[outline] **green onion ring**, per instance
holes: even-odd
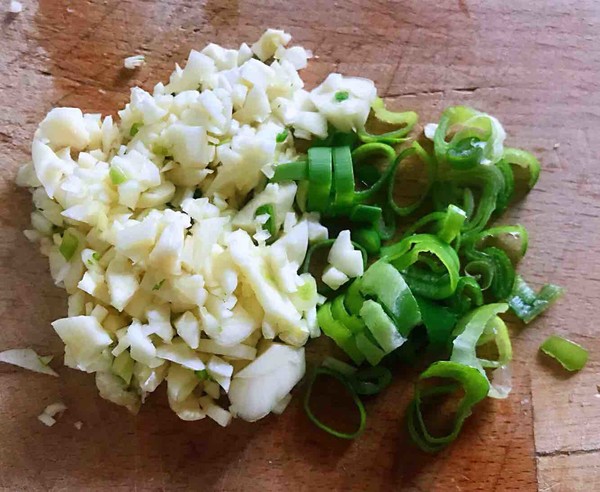
[[[336,437],[349,440],[357,438],[364,430],[366,426],[366,411],[363,404],[353,386],[344,375],[327,367],[322,366],[316,369],[313,376],[310,380],[308,386],[304,399],[304,410],[311,421],[318,427],[324,431]],[[360,423],[356,431],[349,433],[340,432],[328,426],[319,420],[313,413],[310,407],[310,400],[314,384],[319,375],[327,375],[336,379],[341,383],[351,396],[359,412]]]

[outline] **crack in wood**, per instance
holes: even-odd
[[[391,93],[386,95],[386,97],[412,97],[432,95],[445,94],[449,92],[454,92],[466,94],[470,94],[474,93],[479,90],[485,89],[490,90],[498,89],[500,86],[466,86],[468,87],[463,87],[440,89],[434,89],[419,91],[415,91],[400,93]]]
[[[595,447],[597,448],[592,448],[576,450],[564,450],[542,451],[536,451],[536,457],[540,458],[545,457],[570,456],[586,455],[600,452],[600,447]]]

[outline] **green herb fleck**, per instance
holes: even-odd
[[[158,144],[154,144],[152,147],[152,152],[156,155],[160,155],[166,157],[167,157],[169,153],[169,149],[166,147],[162,145]]]
[[[206,369],[202,369],[204,370],[199,370],[195,371],[196,376],[202,381],[214,381],[212,377],[209,374]]]
[[[161,288],[165,281],[165,279],[162,279],[162,280],[153,286],[152,290],[155,291],[159,290]]]
[[[123,171],[118,167],[116,165],[112,164],[109,171],[109,175],[111,180],[113,184],[118,185],[119,185],[127,181],[127,177]]]
[[[68,232],[65,232],[62,239],[59,249],[60,252],[67,261],[70,261],[77,249],[79,244],[79,241],[77,237]]]
[[[129,132],[131,137],[133,137],[138,133],[141,126],[141,123],[134,123],[131,127]]]
[[[348,99],[349,97],[349,92],[347,91],[339,91],[337,92],[336,92],[334,97],[337,102],[342,102]]]
[[[86,263],[91,266],[92,266],[100,260],[100,256],[99,253],[95,252],[94,252],[91,257],[90,259],[89,257]]]
[[[290,132],[286,129],[281,132],[277,134],[276,138],[276,142],[278,143],[282,143],[283,142],[287,139],[289,133]]]
[[[202,198],[202,193],[201,189],[197,188],[194,190],[193,197],[195,199],[197,199]]]

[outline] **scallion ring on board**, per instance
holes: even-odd
[[[360,435],[364,430],[366,426],[366,412],[363,404],[353,386],[350,382],[347,377],[340,373],[327,367],[322,366],[316,369],[308,384],[304,399],[304,410],[311,421],[318,427],[324,431],[336,437],[343,439],[354,439]],[[310,403],[314,384],[317,378],[323,375],[332,377],[339,381],[350,395],[359,413],[359,424],[357,428],[354,432],[345,432],[339,431],[325,424],[315,416],[311,408]]]

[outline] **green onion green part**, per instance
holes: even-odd
[[[296,180],[296,181],[308,179],[308,166],[306,161],[295,161],[297,162],[282,163],[275,166],[274,171],[274,175],[271,179],[272,182],[291,181]]]
[[[542,352],[555,359],[568,371],[579,371],[586,365],[588,358],[588,351],[578,344],[557,335],[552,335],[545,340],[539,348]]]
[[[330,203],[330,196],[333,178],[332,165],[332,148],[328,147],[313,147],[308,150],[308,177],[309,185],[307,201],[307,210],[311,211],[326,212]]]
[[[456,252],[452,247],[435,236],[430,234],[417,234],[406,238],[391,246],[382,249],[382,260],[389,262],[403,274],[404,278],[414,293],[430,299],[444,299],[450,297],[455,291],[458,283],[460,262]],[[425,258],[433,259],[436,263],[430,264],[424,262]]]
[[[166,279],[163,279],[160,281],[152,287],[152,290],[155,291],[159,290],[162,286],[164,283]]]
[[[406,136],[414,127],[418,121],[418,114],[412,111],[402,112],[394,112],[386,109],[382,98],[377,98],[372,105],[373,115],[378,121],[389,125],[398,126],[398,128],[389,132],[378,134],[372,134],[363,129],[358,132],[359,139],[365,143],[383,143],[391,145],[395,145],[403,142],[407,140]]]
[[[142,125],[142,123],[133,123],[131,127],[129,133],[131,137],[133,137],[138,133],[140,128]]]
[[[324,431],[336,437],[344,439],[355,439],[363,432],[366,426],[366,412],[364,406],[352,384],[344,375],[327,367],[320,367],[315,370],[313,377],[310,379],[304,399],[304,410],[311,421],[318,427]],[[310,405],[313,387],[316,380],[320,375],[326,375],[334,378],[338,380],[348,392],[352,398],[359,413],[359,425],[355,431],[349,433],[338,431],[326,425],[317,418],[312,411]]]
[[[353,240],[364,248],[368,255],[374,255],[378,254],[381,248],[381,240],[380,236],[377,231],[372,228],[363,227],[352,229],[351,235]]]
[[[350,96],[348,91],[339,91],[335,93],[334,98],[337,102],[342,102],[348,99],[349,99]]]
[[[111,164],[109,172],[109,176],[113,184],[118,185],[119,185],[127,181],[127,177],[123,171],[117,166],[115,164]]]
[[[521,277],[517,275],[512,291],[508,299],[508,303],[514,313],[525,323],[529,323],[553,304],[564,293],[564,289],[556,285],[552,284],[544,285],[538,293],[535,293]]]
[[[415,395],[407,411],[407,417],[409,433],[414,442],[423,450],[427,452],[435,452],[439,451],[455,440],[458,436],[466,419],[471,415],[473,407],[485,398],[489,390],[489,384],[486,377],[475,368],[452,361],[439,361],[434,363],[420,375],[419,379],[415,386]],[[448,434],[441,436],[433,436],[426,425],[423,413],[423,405],[432,398],[451,395],[461,388],[464,392],[455,415],[452,429]],[[431,378],[441,378],[451,380],[449,384],[430,387],[424,387],[422,383]]]
[[[271,238],[274,238],[276,234],[276,218],[275,205],[271,203],[265,204],[258,207],[255,213],[255,216],[268,215],[268,219],[263,225],[264,229],[270,234]]]
[[[381,366],[377,366],[360,369],[347,376],[351,385],[358,395],[374,395],[379,393],[389,386],[392,380],[392,374],[388,368]]]
[[[201,370],[198,370],[194,371],[195,374],[200,381],[213,381],[213,379],[205,368]]]
[[[354,199],[354,192],[355,184],[351,151],[349,146],[333,147],[332,150],[333,174],[333,184],[334,194],[332,206],[334,213],[339,212],[346,213],[352,207]]]
[[[59,247],[59,251],[65,259],[66,261],[70,261],[74,255],[79,245],[79,239],[74,235],[67,230],[63,235],[60,246]]]
[[[528,188],[532,189],[538,181],[541,169],[540,164],[536,157],[524,150],[512,148],[505,148],[504,150],[503,159],[510,165],[515,165],[528,170],[529,174],[528,184]]]
[[[284,142],[287,138],[289,134],[289,130],[287,129],[284,130],[276,135],[276,143],[280,143]]]

